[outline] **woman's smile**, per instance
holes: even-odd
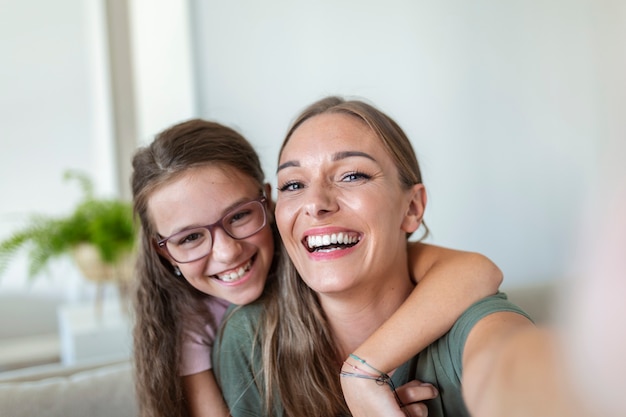
[[[360,237],[358,233],[350,232],[337,232],[339,233],[326,234],[308,235],[303,241],[304,244],[310,252],[318,252],[339,250],[351,247],[355,245],[360,241]]]
[[[287,250],[304,281],[317,292],[324,293],[350,291],[361,286],[364,277],[369,277],[388,276],[404,263],[397,257],[406,251],[406,232],[403,228],[403,223],[410,201],[409,192],[401,186],[398,171],[388,153],[369,126],[357,118],[343,114],[322,114],[307,120],[296,129],[284,147],[281,154],[278,172],[279,191],[276,208],[276,221]]]

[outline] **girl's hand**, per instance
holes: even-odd
[[[405,415],[411,417],[424,417],[428,416],[428,408],[423,402],[423,401],[435,398],[438,396],[438,392],[434,385],[417,380],[413,380],[402,386],[397,388],[396,392],[401,401],[404,406]]]

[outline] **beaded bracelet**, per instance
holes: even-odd
[[[352,377],[373,380],[379,385],[387,384],[390,388],[399,406],[407,416],[409,416],[408,412],[405,408],[396,391],[395,385],[389,375],[377,369],[369,364],[364,360],[353,354],[349,354],[350,357],[376,372],[378,376],[372,374],[344,361],[344,364],[348,365],[354,370],[363,373],[355,373],[343,371],[340,371],[340,377]]]
[[[371,365],[368,363],[363,359],[351,353],[350,355],[349,353],[349,357],[359,362],[368,367],[377,373],[382,375],[384,373]]]

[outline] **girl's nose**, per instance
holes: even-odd
[[[223,263],[229,263],[238,258],[242,251],[241,241],[233,238],[229,235],[221,228],[218,227],[213,230],[213,244],[210,255],[212,260]]]

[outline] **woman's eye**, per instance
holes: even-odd
[[[288,182],[278,188],[279,192],[290,191],[295,191],[303,188],[303,184],[299,182],[291,181],[293,182]]]
[[[362,172],[350,172],[342,177],[341,180],[343,182],[352,182],[364,180],[368,180],[372,177]]]

